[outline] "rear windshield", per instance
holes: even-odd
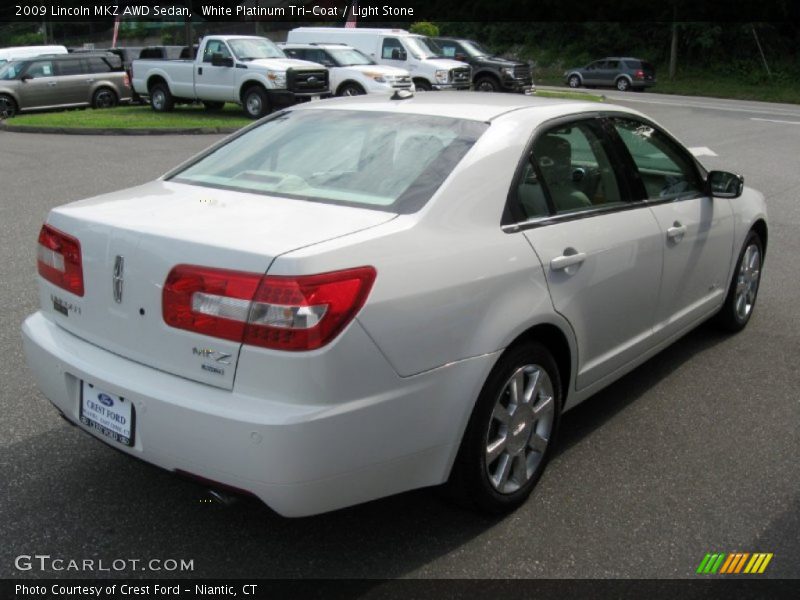
[[[285,112],[248,131],[169,178],[177,182],[327,203],[349,205],[400,213],[414,212],[425,204],[488,126],[484,123],[452,118],[379,112],[307,109]]]

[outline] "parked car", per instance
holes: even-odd
[[[203,38],[195,60],[135,60],[133,64],[133,86],[137,93],[150,99],[151,107],[158,112],[171,111],[176,103],[189,103],[201,101],[210,110],[219,110],[227,102],[240,103],[250,118],[260,118],[274,109],[330,95],[327,69],[319,64],[286,57],[283,51],[265,37],[224,35]]]
[[[764,198],[733,173],[707,170],[670,134],[639,112],[618,106],[502,94],[444,93],[332,99],[293,107],[229,137],[153,183],[52,209],[38,237],[39,309],[22,326],[27,361],[40,389],[69,422],[126,454],[206,482],[251,493],[284,516],[309,515],[420,487],[446,483],[465,501],[491,513],[511,510],[526,500],[554,449],[561,414],[596,393],[710,317],[732,332],[744,328],[753,314],[768,239]]]
[[[577,88],[583,86],[612,86],[621,91],[635,90],[640,91],[656,84],[655,70],[651,63],[638,58],[622,57],[609,57],[590,63],[584,67],[567,70],[564,75],[568,87]]]
[[[433,40],[441,50],[442,56],[468,63],[472,69],[472,82],[475,90],[489,92],[505,91],[529,93],[535,90],[533,83],[531,67],[528,63],[510,60],[496,56],[476,42],[471,40],[457,38],[435,37]]]
[[[318,63],[326,67],[330,75],[330,87],[336,96],[348,96],[375,93],[391,94],[398,90],[414,91],[414,86],[408,71],[394,67],[378,64],[358,50],[344,44],[297,44],[285,43],[278,46],[290,57]]]
[[[47,54],[65,54],[68,52],[67,48],[61,45],[40,45],[38,46],[25,46],[0,48],[0,66],[8,62],[26,59]]]
[[[103,52],[93,53],[46,55],[31,59],[8,63],[0,68],[0,116],[8,118],[21,111],[88,106],[95,108],[109,108],[131,100],[130,79],[123,69],[117,56]]]
[[[469,90],[471,83],[470,66],[452,59],[442,58],[439,54],[439,48],[427,37],[414,34],[402,29],[312,27],[300,27],[289,31],[287,38],[289,43],[333,43],[346,44],[356,48],[380,64],[402,68],[412,73],[413,82],[417,91],[442,90]]]

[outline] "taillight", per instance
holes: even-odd
[[[37,257],[37,265],[38,273],[46,280],[78,296],[84,296],[81,249],[79,240],[48,225],[43,225],[38,238]]]
[[[645,74],[644,71],[640,70],[637,70],[635,74],[635,78],[639,79],[643,79],[645,78]]]
[[[300,276],[273,276],[180,264],[172,269],[167,278],[163,292],[163,319],[170,326],[211,336],[274,349],[296,351],[317,349],[332,341],[354,317],[363,305],[371,289],[376,273],[373,267],[361,267],[316,275]]]
[[[124,73],[123,81],[123,85],[126,87],[130,87],[130,80],[129,76],[127,72]]]

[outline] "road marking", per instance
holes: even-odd
[[[800,125],[800,121],[792,121],[772,119],[758,118],[752,118],[749,120],[768,122],[784,124]]]
[[[719,155],[707,147],[691,147],[687,149],[692,153],[692,155],[696,157],[705,156],[717,157]]]

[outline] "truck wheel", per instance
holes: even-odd
[[[18,109],[16,103],[12,97],[8,95],[4,94],[0,94],[0,119],[5,119],[13,117],[16,113]]]
[[[424,79],[414,79],[413,81],[415,85],[416,91],[431,91],[432,89],[431,83]]]
[[[366,93],[363,87],[357,83],[353,82],[347,82],[340,86],[337,92],[337,96],[352,96],[363,95]]]
[[[98,109],[113,108],[118,104],[118,99],[116,94],[111,88],[103,87],[94,92],[91,104],[92,108]]]
[[[153,86],[150,93],[150,100],[152,109],[157,112],[171,112],[174,108],[174,99],[168,88],[165,84],[160,83]]]
[[[495,92],[499,91],[500,87],[496,79],[488,76],[484,76],[477,79],[475,83],[475,90],[482,92]]]
[[[218,111],[223,108],[225,103],[221,101],[203,101],[204,108],[208,111]]]
[[[264,89],[258,86],[247,88],[243,96],[243,107],[248,116],[253,119],[258,119],[264,116],[270,112],[269,101],[266,93]]]

